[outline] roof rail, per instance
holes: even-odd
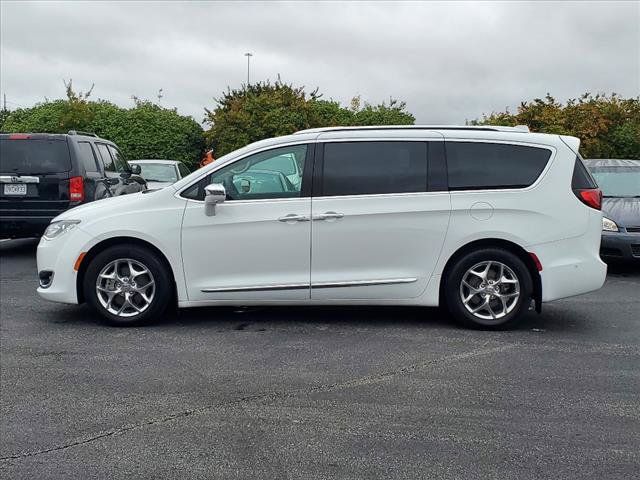
[[[68,135],[80,135],[87,136],[98,137],[98,135],[94,133],[81,131],[73,130],[69,130],[68,133]]]
[[[347,126],[325,127],[316,128],[301,130],[293,134],[312,133],[317,133],[339,131],[377,130],[454,130],[510,132],[529,133],[529,128],[525,125],[519,125],[514,127],[485,125],[476,126],[434,125],[384,125],[380,126]]]

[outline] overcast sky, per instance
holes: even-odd
[[[318,3],[126,2],[93,3],[69,2],[17,3],[1,1],[0,91],[6,94],[8,107],[29,106],[45,98],[58,98],[64,95],[63,79],[72,78],[76,89],[84,90],[96,83],[92,97],[110,100],[122,106],[131,106],[131,95],[154,100],[160,87],[164,92],[163,105],[174,107],[202,122],[204,106],[213,107],[213,99],[229,86],[237,87],[246,81],[246,52],[252,52],[251,80],[275,79],[279,73],[283,80],[322,91],[324,97],[347,103],[356,94],[372,104],[394,97],[405,101],[419,123],[460,123],[494,110],[515,109],[521,100],[544,96],[546,91],[563,100],[586,92],[616,92],[626,97],[640,94],[640,2],[602,2],[394,3],[372,2]]]

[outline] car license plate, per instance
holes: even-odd
[[[26,195],[27,193],[27,185],[25,184],[4,184],[4,186],[3,191],[4,195]]]

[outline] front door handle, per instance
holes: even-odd
[[[283,222],[289,223],[290,222],[304,222],[309,221],[309,217],[302,215],[293,214],[289,214],[282,217],[278,218],[278,221]]]
[[[334,211],[330,211],[313,217],[313,220],[329,220],[340,219],[344,217],[344,213],[332,212]]]

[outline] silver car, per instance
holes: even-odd
[[[190,170],[180,161],[156,159],[129,160],[129,164],[139,165],[141,168],[141,176],[146,180],[149,189],[156,189],[163,188],[174,183],[189,174]]]

